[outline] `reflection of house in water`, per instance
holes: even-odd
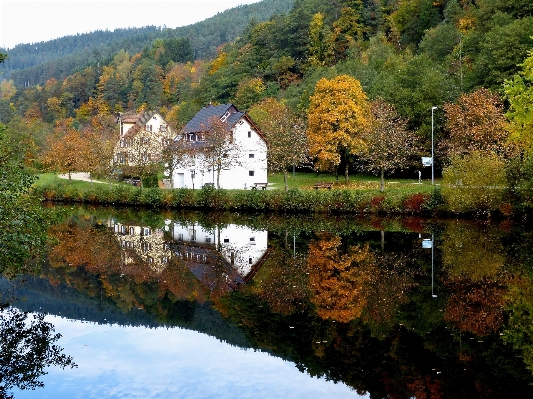
[[[164,238],[164,234],[162,230],[130,224],[130,225],[123,224],[110,220],[107,225],[114,230],[115,235],[119,241],[122,249],[123,261],[125,265],[134,264],[138,258],[150,267],[150,269],[157,273],[161,273],[167,266],[170,260],[171,254],[170,248]]]
[[[233,289],[237,286],[250,280],[266,258],[268,254],[268,231],[255,231],[245,226],[229,225],[225,227],[209,230],[195,224],[186,226],[174,224],[172,228],[172,237],[175,241],[176,252],[198,279],[211,288]]]

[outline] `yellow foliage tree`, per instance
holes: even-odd
[[[367,302],[366,284],[371,280],[374,268],[374,258],[370,252],[368,245],[363,247],[357,246],[350,247],[346,253],[341,254],[341,238],[328,232],[318,233],[318,239],[310,242],[308,261],[310,290],[312,302],[316,305],[317,313],[324,319],[330,319],[340,322],[346,323],[360,316]]]
[[[318,170],[333,171],[337,172],[342,159],[345,163],[345,178],[347,184],[349,180],[349,171],[350,155],[361,153],[365,151],[364,133],[369,130],[372,118],[369,101],[361,86],[360,82],[354,78],[347,75],[341,75],[331,80],[323,78],[317,83],[308,111],[308,124],[307,133],[311,157],[316,159],[315,168]]]

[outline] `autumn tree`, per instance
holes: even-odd
[[[309,144],[310,156],[316,158],[315,169],[322,170],[337,171],[342,159],[345,163],[345,180],[348,184],[349,174],[350,155],[363,153],[366,147],[363,137],[370,127],[371,115],[369,103],[359,81],[347,75],[341,75],[331,80],[323,78],[316,85],[315,92],[310,99],[310,106],[307,113],[308,117],[307,133]]]
[[[370,129],[365,133],[364,138],[367,147],[365,152],[360,156],[363,163],[362,168],[380,176],[380,191],[383,192],[385,188],[385,174],[404,169],[410,166],[410,162],[418,150],[416,134],[408,129],[407,120],[400,117],[394,106],[379,98],[372,102],[371,109],[373,117]]]
[[[316,306],[320,317],[346,323],[360,316],[367,301],[365,286],[371,279],[374,266],[374,261],[368,246],[351,246],[343,253],[341,238],[328,232],[317,233],[317,239],[312,241],[309,246],[308,266],[309,270],[309,281],[312,301]]]
[[[68,174],[70,181],[72,172],[83,171],[84,167],[83,159],[79,154],[86,150],[87,143],[82,134],[71,126],[72,119],[67,119],[58,124],[53,135],[49,136],[48,140],[48,148],[42,153],[42,162],[48,170]]]
[[[503,109],[503,105],[497,94],[482,88],[472,93],[461,95],[456,103],[448,103],[444,105],[446,116],[445,128],[448,136],[440,143],[440,149],[449,159],[454,156],[464,156],[475,151],[481,154],[488,154],[492,153],[502,155],[506,152],[507,125]]]
[[[111,174],[112,170],[112,162],[114,147],[118,139],[116,136],[116,129],[114,119],[112,116],[99,115],[92,118],[91,122],[83,131],[83,137],[85,141],[85,145],[80,154],[80,160],[83,164],[83,170],[91,175],[91,179],[95,176],[107,176]]]
[[[283,172],[284,176],[284,187],[286,192],[288,189],[288,169],[292,166],[301,166],[308,162],[309,158],[308,156],[309,152],[304,122],[300,119],[291,113],[286,104],[272,98],[268,98],[255,106],[249,111],[250,115],[266,135],[268,143],[268,164],[270,172]]]

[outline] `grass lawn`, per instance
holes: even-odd
[[[378,177],[371,175],[359,174],[351,175],[347,186],[344,181],[344,176],[339,176],[338,182],[333,174],[323,173],[311,173],[299,172],[293,173],[289,173],[288,182],[289,189],[294,188],[298,188],[302,190],[309,189],[313,189],[313,184],[325,182],[333,183],[333,189],[351,189],[375,191],[379,192],[380,182]],[[387,192],[399,190],[403,192],[432,192],[432,187],[431,182],[427,180],[419,183],[417,179],[391,179],[385,181],[385,192]],[[269,186],[274,189],[284,189],[283,173],[270,173],[268,177]]]
[[[374,193],[379,196],[379,180],[376,176],[361,174],[350,175],[350,180],[348,186],[344,182],[344,176],[339,176],[338,182],[333,174],[323,173],[312,173],[298,172],[294,173],[290,172],[288,178],[289,189],[293,188],[297,188],[301,190],[313,190],[313,185],[316,183],[328,182],[333,184],[332,189],[348,189],[359,190]],[[385,194],[389,196],[402,195],[412,193],[431,193],[433,188],[430,181],[424,180],[420,183],[415,179],[392,179],[386,181]],[[57,174],[51,173],[39,174],[39,180],[34,184],[38,186],[48,186],[60,183],[75,188],[89,188],[99,183],[93,183],[85,181],[62,179]],[[283,173],[270,173],[268,176],[269,189],[275,189],[284,190]],[[111,181],[112,184],[122,184],[130,186],[128,183],[118,183],[115,181]]]

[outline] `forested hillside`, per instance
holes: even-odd
[[[262,21],[268,20],[273,14],[289,12],[295,0],[264,0],[258,3],[235,7],[203,21],[191,25],[175,28],[169,28],[162,26],[151,26],[123,29],[117,29],[113,31],[99,31],[69,36],[45,42],[21,44],[9,50],[9,60],[4,64],[0,64],[0,78],[13,79],[17,86],[31,86],[45,83],[49,78],[63,79],[81,68],[108,63],[115,53],[123,49],[131,54],[137,53],[157,39],[169,39],[187,37],[190,41],[196,58],[212,57],[221,44],[232,41],[241,34],[246,26],[251,20]],[[7,53],[6,49],[0,48],[0,53]]]
[[[248,110],[273,141],[275,134],[296,134],[293,127],[298,126],[307,132],[308,154],[316,169],[332,172],[366,170],[382,175],[406,168],[420,168],[413,163],[429,153],[433,110],[438,171],[472,156],[488,170],[515,169],[506,176],[521,182],[533,169],[510,161],[517,159],[526,160],[533,147],[531,107],[527,99],[531,92],[533,55],[528,53],[533,47],[533,4],[528,0],[312,0],[296,0],[289,12],[272,14],[267,20],[242,21],[243,32],[229,31],[231,24],[218,17],[162,37],[151,36],[165,31],[146,32],[144,41],[135,48],[108,44],[108,52],[65,78],[60,73],[40,84],[22,88],[15,80],[4,80],[1,87],[0,116],[14,142],[27,142],[27,149],[13,152],[38,169],[45,166],[40,155],[50,144],[51,133],[61,139],[66,133],[109,130],[108,136],[116,133],[111,125],[104,123],[105,117],[125,110],[158,109],[173,126],[180,129],[204,104],[233,102],[242,110]],[[280,2],[264,1],[253,6],[265,10]],[[192,31],[203,26],[204,45]],[[379,146],[385,138],[395,137],[387,146]],[[216,43],[227,42],[215,51]],[[400,154],[407,146],[412,151]],[[234,12],[245,12],[244,6]],[[207,37],[220,37],[218,42]]]

